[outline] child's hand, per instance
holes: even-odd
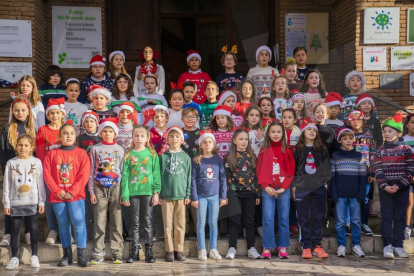
[[[395,188],[392,187],[394,186],[386,186],[384,189],[385,191],[391,194],[394,194],[396,192]]]
[[[295,194],[296,188],[295,187],[291,189],[292,193],[292,195],[295,202],[296,200]]]
[[[263,138],[264,136],[264,130],[258,129],[257,129],[255,133],[256,133],[256,137],[259,139]]]
[[[38,210],[39,214],[43,214],[45,209],[45,207],[43,206],[39,206],[39,212]]]
[[[61,190],[58,195],[58,197],[62,200],[66,200],[65,196],[66,198],[66,192],[63,190]]]
[[[275,194],[275,190],[274,189],[270,187],[266,187],[265,190],[270,196],[274,196]]]
[[[91,194],[90,196],[90,200],[92,204],[97,204],[97,199],[95,194]]]
[[[155,206],[159,204],[159,195],[158,193],[154,193],[152,200],[152,206]]]
[[[129,207],[131,205],[129,201],[125,201],[121,203],[123,204],[123,205],[127,207]]]
[[[189,199],[185,199],[184,202],[185,205],[187,205],[191,203],[191,200]]]
[[[162,203],[162,199],[159,199],[159,205],[162,205],[163,201]]]
[[[68,200],[69,200],[73,199],[73,195],[71,193],[67,192],[65,195],[65,199]]]
[[[195,208],[197,209],[198,207],[198,201],[192,201],[191,205]]]
[[[261,198],[256,198],[256,205],[259,205],[261,200],[259,199]]]
[[[278,196],[279,195],[284,192],[285,192],[285,189],[281,188],[277,190],[274,192],[275,194],[276,199]]]
[[[399,189],[399,188],[395,183],[391,188],[393,188],[395,191],[396,193]]]
[[[10,215],[10,210],[12,209],[8,208],[5,208],[4,211],[5,216],[6,215]]]
[[[220,199],[220,207],[227,205],[227,200],[223,199]]]

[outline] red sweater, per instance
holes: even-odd
[[[85,199],[85,186],[87,185],[91,172],[91,165],[89,157],[84,150],[77,147],[75,147],[71,150],[58,148],[47,153],[43,165],[44,179],[50,191],[49,197],[50,203],[59,203],[76,201],[80,199]],[[70,193],[74,196],[72,200],[61,200],[58,195],[63,190]]]
[[[36,137],[36,157],[40,159],[43,164],[47,153],[53,149],[60,147],[59,130],[59,129],[55,130],[51,128],[50,127],[49,125],[45,125],[41,127],[38,130]]]
[[[252,105],[252,103],[245,103],[247,102],[243,103],[237,102],[235,105],[234,109],[244,118],[245,114],[245,112],[250,105]]]
[[[154,127],[149,130],[150,138],[150,142],[154,147],[159,156],[162,155],[168,148],[167,139],[168,129],[169,131],[168,127],[165,132],[161,135],[155,127]]]
[[[191,73],[187,71],[187,72],[182,73],[177,82],[177,85],[180,85],[187,81],[189,81],[193,82],[196,86],[196,93],[194,97],[193,98],[193,102],[198,103],[196,104],[201,104],[205,102],[207,98],[204,94],[205,87],[207,82],[211,80],[210,76],[205,72],[201,71],[198,73]]]
[[[289,188],[295,174],[295,162],[292,149],[288,148],[285,148],[285,153],[282,153],[281,142],[272,142],[271,148],[267,149],[262,149],[259,155],[256,169],[256,173],[258,178],[258,183],[264,190],[266,187],[270,187],[276,189],[282,188],[285,189]],[[272,160],[272,162],[268,161]]]

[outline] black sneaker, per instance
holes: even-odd
[[[373,234],[373,233],[369,227],[368,225],[364,224],[362,224],[361,227],[361,233],[365,235],[366,236],[372,236]]]
[[[345,227],[346,233],[347,236],[351,236],[352,235],[352,231],[350,225],[346,225]]]

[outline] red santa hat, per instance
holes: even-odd
[[[119,117],[120,112],[123,110],[127,110],[131,112],[130,116],[129,118],[133,121],[134,125],[138,125],[137,118],[137,112],[133,103],[131,102],[126,101],[120,104],[117,112]]]
[[[337,141],[340,142],[340,138],[342,134],[347,132],[351,133],[354,139],[355,139],[355,137],[354,133],[351,129],[347,127],[344,127],[340,129],[337,134]]]
[[[96,84],[93,84],[89,89],[90,91],[88,95],[89,98],[92,103],[94,97],[97,95],[101,94],[102,95],[109,100],[107,101],[110,102],[111,100],[111,92],[107,89]]]
[[[46,109],[46,115],[47,115],[49,111],[54,110],[59,110],[65,114],[66,116],[66,111],[64,109],[65,98],[61,98],[55,99],[52,98],[51,100],[50,98]]]
[[[92,110],[87,110],[87,111],[83,113],[81,120],[81,126],[85,125],[84,124],[84,122],[87,118],[91,118],[95,120],[98,127],[99,125],[99,118],[97,114]]]
[[[90,61],[90,66],[97,65],[101,65],[105,66],[105,62],[106,60],[103,56],[99,55],[95,55]]]
[[[216,144],[216,141],[214,135],[210,132],[206,132],[200,131],[200,136],[198,140],[198,145],[202,145],[201,144],[204,139],[209,137],[210,138],[213,140],[214,144]]]
[[[371,102],[371,103],[374,108],[375,104],[375,103],[371,95],[364,93],[362,94],[360,94],[356,100],[354,104],[354,105],[357,109],[361,103],[365,101],[367,101]]]
[[[232,108],[227,106],[221,105],[220,105],[216,107],[214,111],[213,116],[214,117],[218,115],[223,115],[231,117],[233,112]]]
[[[325,104],[329,107],[337,105],[341,106],[339,107],[341,108],[343,107],[344,101],[342,97],[339,93],[335,92],[329,92],[326,97],[325,102]]]
[[[188,50],[187,53],[187,63],[189,62],[192,57],[197,57],[200,61],[201,64],[201,57],[198,51],[194,50]]]
[[[123,51],[117,50],[112,52],[109,54],[109,61],[111,61],[114,55],[118,54],[121,55],[125,63],[125,53],[124,55]]]
[[[304,132],[306,129],[311,128],[316,129],[314,130],[318,131],[318,129],[315,123],[311,122],[310,122],[306,124],[302,127],[301,132]]]
[[[358,110],[354,110],[349,113],[349,117],[348,119],[349,121],[354,120],[361,120],[365,119],[364,117],[364,113],[362,111]]]
[[[117,136],[119,131],[118,127],[119,121],[119,119],[115,117],[108,117],[110,118],[106,118],[101,121],[99,126],[98,133],[100,134],[102,130],[106,127],[111,127],[114,131],[116,135],[114,136]]]
[[[301,99],[305,102],[306,102],[306,98],[304,94],[297,92],[299,93],[295,93],[290,100],[291,106],[293,106],[293,105],[295,101],[295,100],[300,99]]]
[[[261,45],[263,46],[258,47],[256,51],[256,60],[258,63],[258,58],[261,51],[264,50],[268,51],[270,57],[269,62],[272,58],[272,53],[271,49],[267,46],[265,45]]]
[[[237,101],[237,97],[236,94],[231,91],[228,90],[223,93],[222,93],[218,99],[218,106],[224,105],[223,104],[226,100],[226,99],[230,97],[234,97],[235,99],[235,101]]]
[[[167,138],[169,134],[172,130],[173,130],[177,131],[181,137],[184,142],[184,135],[183,131],[180,127],[176,126],[171,126],[173,127],[170,127],[167,133]]]

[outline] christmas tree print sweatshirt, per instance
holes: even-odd
[[[160,193],[161,187],[160,165],[158,155],[152,155],[150,149],[146,148],[144,150],[140,151],[131,150],[129,155],[124,162],[121,185],[122,189],[122,197],[123,201],[129,201],[131,196],[153,196],[154,192]]]

